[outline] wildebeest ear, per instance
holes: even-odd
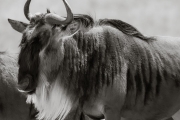
[[[80,25],[81,26],[79,22],[73,22],[67,26],[67,28],[72,34],[76,32],[76,31],[80,29]]]
[[[9,23],[11,24],[12,28],[21,33],[25,30],[28,24],[18,21],[10,19],[8,19]]]

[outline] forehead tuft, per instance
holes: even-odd
[[[33,22],[34,21],[38,21],[44,19],[45,14],[43,13],[38,12],[33,15],[32,16],[30,21]]]

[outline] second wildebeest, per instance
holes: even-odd
[[[3,52],[0,52],[0,120],[35,120],[36,111],[32,104],[28,105],[27,103],[26,105],[26,96],[19,92],[16,87],[17,87],[17,81],[18,83],[17,76],[18,71],[17,58],[17,54],[11,54]]]

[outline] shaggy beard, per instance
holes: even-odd
[[[31,102],[35,104],[35,106],[39,112],[39,113],[37,116],[38,119],[49,120],[63,120],[67,115],[70,111],[72,107],[72,102],[70,98],[67,94],[67,90],[63,89],[60,85],[59,79],[56,79],[55,82],[50,85],[49,84],[47,81],[47,77],[46,79],[45,75],[41,75],[40,79],[39,80],[38,86],[36,90],[36,93],[31,95],[28,95],[27,99],[27,103],[31,103]]]

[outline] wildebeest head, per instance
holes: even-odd
[[[8,19],[9,22],[14,29],[19,32],[23,34],[22,40],[20,44],[21,50],[19,56],[19,62],[18,60],[19,66],[19,73],[18,77],[19,89],[25,92],[29,93],[33,93],[33,92],[37,86],[38,73],[39,69],[39,55],[41,50],[48,45],[51,41],[52,36],[56,36],[55,32],[56,33],[63,33],[63,34],[58,34],[58,36],[63,36],[64,33],[63,32],[64,28],[73,21],[73,15],[69,6],[65,0],[62,1],[64,2],[67,12],[67,17],[61,17],[47,10],[47,13],[43,14],[44,13],[37,13],[33,16],[29,11],[29,7],[31,0],[27,0],[27,1],[24,7],[24,13],[26,17],[30,22],[30,24],[27,24],[19,21]],[[67,32],[66,30],[66,34],[68,34]]]
[[[61,17],[53,13],[48,10],[46,14],[38,13],[32,15],[29,11],[30,0],[27,0],[24,9],[25,17],[30,21],[30,25],[22,22],[9,19],[8,20],[13,28],[17,31],[23,34],[22,39],[20,45],[21,49],[18,62],[19,66],[18,78],[19,90],[22,92],[27,93],[28,99],[27,97],[27,102],[34,103],[39,112],[38,118],[41,119],[45,118],[55,120],[53,119],[61,118],[65,117],[70,110],[73,102],[67,102],[67,99],[74,100],[74,98],[69,98],[72,96],[66,96],[67,91],[64,91],[63,88],[59,87],[60,83],[59,78],[60,74],[66,74],[66,72],[59,72],[63,69],[62,66],[65,60],[68,64],[68,59],[64,60],[65,56],[64,49],[64,42],[69,42],[69,37],[70,39],[79,31],[82,22],[84,26],[81,28],[91,26],[87,23],[93,23],[93,21],[90,17],[86,16],[84,20],[79,20],[79,17],[77,18],[73,15],[69,6],[65,0],[63,0],[67,11],[67,17]],[[63,86],[68,84],[65,79]],[[71,53],[75,51],[72,50],[72,49],[67,51]],[[65,67],[67,65],[69,70],[70,67],[65,63]],[[82,19],[84,16],[80,16]]]

